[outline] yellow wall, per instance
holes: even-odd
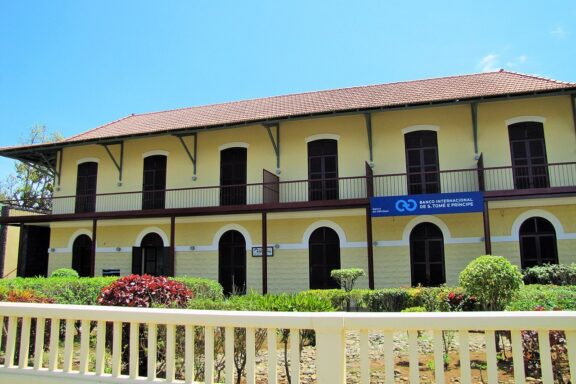
[[[16,277],[17,273],[18,261],[18,256],[20,233],[19,227],[12,226],[8,226],[6,236],[7,236],[6,243],[5,253],[4,258],[4,278],[12,278]]]

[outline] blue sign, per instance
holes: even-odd
[[[480,192],[466,192],[462,193],[452,193],[430,194],[400,196],[382,197],[371,197],[371,207],[372,217],[399,216],[435,214],[465,213],[470,212],[483,212],[484,208],[483,199],[483,194]]]

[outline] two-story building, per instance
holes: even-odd
[[[0,149],[0,155],[50,168],[56,179],[51,211],[23,213],[21,209],[5,210],[0,223],[21,227],[18,275],[45,274],[62,267],[72,267],[84,276],[139,273],[199,276],[219,280],[227,292],[249,289],[267,292],[295,291],[336,286],[329,274],[333,268],[362,267],[368,275],[359,285],[373,288],[416,285],[457,284],[459,272],[472,260],[482,254],[498,254],[523,267],[544,263],[576,263],[576,84],[503,71],[494,72],[289,95],[128,116],[56,143]],[[379,198],[393,197],[403,214],[374,215]],[[468,205],[468,194],[474,195],[475,210],[426,211],[409,206],[421,195],[418,208]]]

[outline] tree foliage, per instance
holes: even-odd
[[[0,187],[0,194],[3,200],[9,200],[12,205],[31,209],[46,210],[51,208],[51,201],[53,190],[53,185],[54,179],[49,169],[45,166],[37,164],[33,165],[18,161],[15,164],[14,173],[7,176]],[[59,141],[63,138],[58,132],[49,132],[44,125],[35,125],[30,130],[20,141],[19,145],[34,145]]]

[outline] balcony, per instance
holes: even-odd
[[[481,158],[476,169],[447,170],[438,172],[404,173],[381,175],[372,175],[369,166],[364,176],[323,179],[283,181],[277,176],[264,170],[262,183],[129,192],[99,194],[87,196],[59,196],[52,199],[51,210],[36,211],[34,216],[45,215],[72,216],[76,218],[115,217],[120,214],[146,216],[165,216],[169,214],[185,215],[256,211],[264,209],[271,210],[289,210],[322,208],[365,207],[370,196],[393,196],[419,193],[484,192],[486,198],[512,198],[522,196],[538,196],[576,192],[576,162],[548,164],[536,167],[483,167]],[[3,202],[10,206],[34,210],[18,201]]]

